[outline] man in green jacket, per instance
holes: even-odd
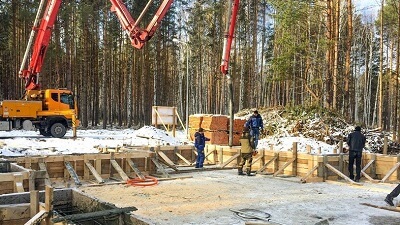
[[[253,153],[257,153],[255,150],[255,146],[253,137],[249,134],[249,130],[246,126],[246,128],[244,128],[243,134],[240,140],[241,148],[241,160],[238,166],[238,175],[245,175],[243,172],[243,167],[246,163],[246,174],[251,177],[251,165],[252,161]]]

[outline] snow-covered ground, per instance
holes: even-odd
[[[194,144],[187,139],[184,131],[180,130],[176,131],[174,138],[171,133],[151,126],[145,126],[137,130],[132,129],[108,130],[101,129],[81,130],[77,131],[77,138],[72,138],[72,131],[68,131],[64,138],[43,137],[38,132],[30,131],[14,131],[8,132],[0,131],[0,155],[5,156],[43,155],[69,154],[90,153],[99,153],[98,146],[114,147],[126,145],[135,146],[140,146],[147,145],[151,146],[164,145],[173,145]],[[269,149],[271,145],[275,151],[287,151],[291,149],[294,142],[298,142],[298,152],[306,152],[306,145],[311,145],[312,153],[316,153],[320,147],[322,153],[332,153],[335,146],[329,145],[325,143],[308,138],[296,137],[273,137],[259,140],[258,149]]]

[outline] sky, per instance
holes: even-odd
[[[373,15],[375,18],[376,16],[381,4],[381,0],[353,0],[354,5],[355,5],[357,15],[358,14],[360,14]]]

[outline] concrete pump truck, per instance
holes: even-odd
[[[44,61],[46,52],[50,42],[51,34],[62,0],[41,0],[39,7],[23,60],[20,68],[19,75],[25,82],[25,94],[21,100],[3,100],[0,104],[0,131],[9,131],[13,129],[38,130],[42,136],[51,136],[57,138],[63,138],[67,129],[73,128],[73,136],[76,137],[76,128],[79,123],[77,102],[71,90],[63,89],[48,89],[42,90],[39,81],[39,77]],[[148,9],[153,0],[149,1],[137,20],[133,19],[126,7],[121,0],[110,0],[111,4],[111,11],[115,13],[131,41],[132,46],[140,50],[147,41],[151,39],[174,0],[163,0],[160,5],[153,18],[145,29],[138,26],[144,14]],[[26,60],[30,56],[29,64],[26,67]],[[37,27],[40,15],[43,15],[39,25]],[[46,7],[42,13],[45,3]],[[35,40],[33,46],[32,45],[34,38]]]

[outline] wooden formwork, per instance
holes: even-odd
[[[47,156],[17,157],[9,158],[12,170],[6,173],[0,173],[0,194],[38,190],[44,190],[45,185],[51,185],[55,182],[60,180],[70,186],[74,181],[76,185],[80,185],[80,180],[91,182],[91,180],[97,180],[98,184],[104,182],[104,179],[116,179],[125,180],[129,177],[133,177],[137,176],[131,165],[132,164],[140,171],[146,175],[155,173],[155,167],[153,163],[150,163],[150,159],[154,156],[154,152],[148,151],[137,151],[133,152],[125,152],[106,154],[63,155],[51,156]]]
[[[142,147],[142,150],[134,150],[127,148],[121,148],[123,152],[112,152],[108,154],[67,155],[39,157],[40,156],[10,158],[12,171],[5,173],[0,173],[0,194],[37,190],[43,190],[45,185],[51,185],[56,181],[61,181],[69,185],[78,184],[80,180],[92,182],[102,183],[107,179],[115,179],[125,181],[131,177],[139,176],[142,171],[144,175],[156,174],[160,169],[164,177],[168,177],[168,172],[163,168],[166,166],[179,173],[182,166],[193,166],[195,162],[197,153],[193,145],[169,146]],[[330,154],[297,153],[297,143],[293,143],[292,151],[274,151],[272,146],[268,149],[259,149],[258,154],[253,157],[252,170],[258,173],[276,176],[290,176],[299,177],[301,182],[309,182],[344,179],[353,183],[348,177],[348,154],[344,153]],[[368,180],[375,182],[394,182],[400,180],[400,156],[393,156],[378,154],[364,153],[362,163],[362,175]],[[205,150],[206,156],[205,165],[214,165],[221,168],[236,168],[240,160],[240,146],[206,145]]]
[[[319,153],[315,154],[297,152],[297,143],[293,143],[292,151],[274,151],[272,145],[270,149],[259,149],[258,154],[253,157],[252,170],[260,174],[271,174],[275,176],[293,176],[300,177],[302,182],[318,182],[328,180],[334,180],[343,179],[353,184],[355,183],[348,178],[348,164],[349,158],[348,153],[323,154]],[[362,160],[362,175],[368,180],[374,182],[394,182],[400,180],[400,156],[376,154],[374,153],[364,153]],[[222,167],[236,167],[240,160],[240,147],[234,147],[214,145],[208,145],[206,148],[206,153],[214,162]]]

